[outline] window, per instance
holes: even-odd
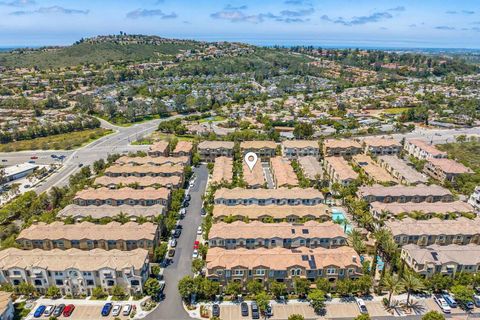
[[[244,275],[244,271],[240,269],[235,269],[234,271],[234,275],[237,276],[242,276]]]
[[[256,269],[255,271],[255,275],[257,275],[261,276],[265,275],[265,269]]]
[[[221,269],[217,270],[216,269],[216,274],[220,276],[223,275],[224,271]]]
[[[328,268],[327,271],[327,275],[337,274],[336,273],[336,269],[334,268]]]
[[[63,280],[59,279],[56,279],[55,282],[56,285],[59,286],[63,286],[64,282],[63,284]]]
[[[94,286],[94,281],[90,279],[87,279],[86,282],[87,286]]]
[[[131,284],[132,286],[136,286],[140,285],[140,284],[139,280],[131,280]]]
[[[42,284],[42,280],[39,279],[35,279],[34,281],[34,285],[37,286],[41,286]]]

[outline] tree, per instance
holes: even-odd
[[[263,285],[259,282],[255,280],[250,280],[246,285],[248,293],[255,295],[259,294],[263,289]]]
[[[220,293],[220,283],[205,278],[204,280],[203,278],[202,289],[202,293],[205,298],[209,299],[214,296]]]
[[[304,278],[300,278],[296,277],[294,280],[294,283],[295,293],[300,296],[304,297],[308,292],[310,288],[310,281]]]
[[[388,302],[389,306],[391,305],[391,301],[392,295],[393,295],[400,292],[403,288],[402,283],[398,276],[393,276],[389,274],[386,274],[382,281],[382,285],[389,293]]]
[[[111,290],[112,296],[120,300],[122,300],[126,295],[124,288],[118,285],[115,285]]]
[[[359,279],[355,281],[357,288],[360,292],[364,294],[368,294],[373,283],[372,277],[369,275],[364,275],[359,278]]]
[[[436,311],[430,311],[423,315],[421,319],[424,320],[444,320],[445,318],[442,314]]]
[[[17,292],[23,295],[25,295],[30,296],[35,294],[36,292],[36,290],[34,286],[30,283],[25,282],[21,282],[16,288]]]
[[[203,268],[205,265],[205,261],[197,258],[192,261],[192,271],[193,273],[197,273],[201,272]]]
[[[261,312],[264,312],[268,306],[270,301],[270,296],[264,291],[262,291],[255,295],[255,300]]]
[[[47,290],[46,295],[47,297],[56,298],[60,296],[60,289],[58,287],[54,286],[50,286]]]
[[[102,288],[103,287],[97,286],[92,291],[92,297],[98,300],[105,298],[107,295]]]
[[[406,272],[408,273],[405,273],[401,282],[402,286],[404,287],[407,292],[407,305],[409,305],[410,301],[410,296],[413,291],[415,291],[420,290],[424,288],[424,286],[421,280],[416,275],[411,272]]]
[[[318,313],[325,308],[325,293],[322,291],[318,289],[313,289],[308,295],[308,299],[310,303],[310,304],[316,313]]]
[[[327,293],[329,293],[332,291],[332,287],[330,282],[327,279],[323,278],[318,278],[315,283],[316,283],[316,288],[323,291]]]
[[[242,286],[241,283],[233,281],[227,285],[225,289],[225,293],[233,296],[236,295],[240,294],[242,290]]]
[[[289,316],[288,319],[289,320],[305,320],[304,316],[303,316],[299,314],[293,314]]]
[[[160,272],[160,268],[161,270],[160,266],[156,265],[152,265],[154,266],[151,266],[151,274],[155,276],[157,276]]]
[[[185,276],[179,281],[178,286],[178,290],[180,294],[181,297],[185,300],[186,300],[195,292],[195,288],[194,279],[190,276]]]
[[[370,316],[367,314],[362,314],[360,315],[353,319],[356,320],[370,320]]]
[[[295,123],[293,134],[297,139],[304,139],[312,137],[312,136],[314,133],[314,129],[312,124],[308,123],[297,123],[296,125]]]
[[[277,298],[286,294],[287,290],[287,288],[285,284],[280,282],[272,281],[269,286],[270,290],[273,294]]]
[[[439,273],[437,273],[433,275],[433,276],[426,280],[426,287],[434,292],[438,292],[442,290],[445,290],[449,288],[453,285],[453,279],[450,277],[446,277]]]
[[[456,301],[460,302],[461,305],[465,305],[466,302],[471,302],[474,294],[474,290],[469,287],[462,285],[457,284],[459,285],[452,286],[451,291],[455,297]]]

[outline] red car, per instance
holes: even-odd
[[[74,311],[75,307],[73,304],[70,304],[66,306],[63,312],[63,316],[65,317],[69,317],[72,313]]]
[[[194,249],[198,249],[199,247],[199,242],[197,239],[194,243]]]
[[[38,156],[31,156],[30,159],[34,160],[38,159]]]

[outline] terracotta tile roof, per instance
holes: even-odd
[[[361,146],[357,141],[349,139],[328,139],[323,142],[325,148],[340,148],[344,149],[349,148],[361,148]]]
[[[217,247],[209,249],[206,257],[207,267],[209,269],[220,267],[226,269],[230,269],[238,267],[242,267],[250,269],[260,267],[277,270],[283,270],[295,266],[299,266],[308,269],[322,269],[329,266],[336,266],[341,268],[350,267],[356,267],[361,268],[360,258],[353,248],[345,246],[333,249],[318,248],[312,249],[304,247],[293,249],[289,249],[278,247],[270,249],[263,248],[253,249],[240,248],[232,250],[228,250]],[[302,258],[308,256],[307,260]]]
[[[416,170],[408,165],[407,163],[396,156],[379,156],[378,159],[380,162],[384,162],[394,170],[398,172],[403,178],[407,180],[408,183],[419,183],[423,182],[424,183],[428,181],[428,178],[421,173]]]
[[[147,165],[163,165],[167,164],[176,165],[186,165],[189,160],[187,156],[175,157],[162,157],[164,156],[156,157],[152,157],[148,156],[144,157],[134,157],[122,156],[115,162],[118,164],[124,164]]]
[[[437,168],[446,173],[457,174],[470,173],[474,172],[469,168],[468,168],[462,164],[455,161],[451,159],[443,158],[439,159],[435,158],[429,158],[427,161],[429,162]]]
[[[211,181],[214,183],[218,183],[222,181],[224,181],[228,183],[232,183],[233,171],[233,160],[232,158],[224,157],[216,157],[215,160],[212,177]]]
[[[249,186],[253,186],[260,187],[264,185],[266,181],[265,180],[265,179],[261,162],[259,161],[255,164],[251,171],[245,161],[244,160],[242,164],[243,168],[243,179],[247,184]]]
[[[357,172],[355,172],[349,164],[344,158],[340,157],[325,157],[324,160],[326,162],[331,166],[340,180],[353,180],[357,178],[358,176]]]
[[[299,149],[308,148],[319,149],[319,145],[318,141],[312,140],[287,140],[282,142],[282,146],[286,148],[295,148]]]
[[[11,300],[13,293],[11,292],[6,292],[0,291],[0,315],[5,315],[5,311],[6,311],[12,299]]]
[[[323,204],[317,204],[319,205],[309,206],[300,205],[294,206],[287,206],[269,205],[265,206],[251,205],[239,205],[235,206],[219,205],[215,205],[213,211],[213,217],[216,218],[223,216],[234,216],[238,215],[247,217],[251,219],[257,219],[263,216],[270,216],[276,219],[285,219],[290,216],[294,215],[299,217],[312,216],[319,218],[323,216],[332,216],[328,206]]]
[[[149,176],[142,177],[132,176],[125,177],[121,176],[117,177],[101,176],[96,178],[94,184],[97,185],[107,186],[112,185],[121,185],[125,186],[133,184],[137,184],[141,187],[150,187],[156,185],[165,187],[171,185],[176,186],[181,183],[181,176],[173,176],[165,177],[159,176],[155,177]]]
[[[42,239],[48,239],[53,240],[57,239],[78,240],[84,239],[99,240],[142,240],[140,239],[154,240],[158,226],[152,223],[146,223],[140,224],[133,222],[128,222],[123,225],[117,222],[111,222],[105,225],[84,222],[76,224],[66,224],[58,221],[50,224],[42,223],[34,224],[20,232],[17,239],[29,239],[33,240]]]
[[[200,143],[199,143],[197,148],[200,150],[201,149],[221,149],[219,148],[228,149],[233,149],[234,147],[234,142],[226,141],[204,141]]]
[[[272,173],[274,176],[277,187],[288,186],[298,186],[299,182],[297,176],[292,167],[290,160],[284,158],[280,156],[270,158],[270,162]]]
[[[402,203],[394,202],[390,203],[376,202],[372,202],[370,205],[372,209],[378,212],[385,211],[391,213],[389,214],[397,215],[401,213],[409,213],[415,211],[426,213],[428,214],[433,213],[445,214],[454,212],[455,213],[469,213],[474,212],[474,208],[469,204],[465,202],[459,201],[455,201],[453,202],[431,202],[433,203],[426,202],[416,203],[412,202]]]
[[[174,150],[173,149],[173,153],[177,153],[182,152],[189,153],[192,151],[193,147],[193,143],[189,141],[178,141],[178,142]]]
[[[368,156],[364,154],[357,154],[359,155],[354,155],[352,159],[356,164],[362,168],[369,177],[378,182],[392,182],[396,181],[386,170],[379,166],[374,163],[373,159]]]
[[[416,139],[410,139],[412,140],[407,140],[407,142],[414,145],[420,149],[421,149],[435,156],[438,155],[447,155],[447,153],[439,150],[434,146],[429,144],[426,142],[422,140]]]
[[[312,180],[316,180],[317,178],[317,174],[321,179],[323,176],[323,170],[321,165],[319,161],[313,156],[304,156],[306,157],[302,157],[298,158],[298,162],[300,165],[306,178]]]
[[[345,234],[341,226],[331,221],[321,223],[314,221],[309,221],[302,224],[294,224],[286,222],[274,223],[263,223],[259,221],[254,221],[247,223],[240,221],[236,221],[231,223],[218,222],[213,225],[209,233],[209,239],[219,238],[226,239],[244,239],[249,238],[257,239],[261,238],[266,239],[277,238],[336,238],[338,237],[345,238]]]
[[[137,249],[129,251],[95,249],[86,251],[87,250],[74,249],[62,250],[58,249],[48,250],[35,249],[31,250],[24,250],[13,248],[10,248],[0,251],[0,269],[4,270],[17,267],[17,268],[28,269],[34,267],[46,269],[52,271],[63,271],[71,268],[86,271],[92,271],[99,270],[103,268],[111,268],[119,271],[124,269],[133,267],[138,270],[142,268],[148,258],[148,251],[143,249]]]
[[[240,144],[241,149],[266,149],[264,148],[272,149],[276,149],[277,144],[273,141],[245,141]]]
[[[391,231],[394,236],[401,235],[471,235],[480,234],[480,217],[473,220],[461,217],[455,220],[445,220],[434,218],[427,220],[417,220],[406,218],[402,220],[388,221],[385,222],[386,227],[391,230]]]
[[[130,217],[155,217],[165,212],[165,206],[157,204],[152,206],[130,205],[126,205],[114,206],[110,205],[90,206],[81,206],[72,204],[67,206],[58,213],[58,217],[66,218],[70,216],[76,218],[88,217],[90,216],[94,219],[100,219],[106,217],[114,217],[122,213]]]
[[[216,191],[215,198],[236,199],[247,199],[251,198],[260,199],[310,199],[319,198],[324,199],[323,194],[319,191],[313,188],[293,188],[263,189],[251,189],[235,188],[231,189],[223,188]]]
[[[452,195],[450,191],[447,189],[437,185],[432,185],[428,186],[426,185],[421,184],[414,186],[405,186],[399,185],[387,187],[381,185],[367,186],[363,186],[359,188],[357,193],[362,197],[373,195],[379,197],[394,196],[398,197],[403,196],[407,196],[411,197],[416,196],[441,196]]]
[[[167,150],[169,145],[168,141],[157,141],[159,142],[155,142],[151,147],[150,145],[149,151],[155,152],[159,152],[164,154]]]
[[[101,188],[96,189],[92,188],[80,191],[76,194],[75,199],[94,200],[98,199],[101,200],[114,199],[118,200],[129,199],[139,199],[149,200],[164,199],[168,199],[170,192],[171,191],[165,188],[153,189],[155,188],[135,189],[129,188],[125,188],[117,189]]]
[[[183,165],[174,165],[167,164],[159,166],[155,165],[113,165],[109,167],[105,170],[105,174],[132,174],[139,173],[150,174],[148,173],[157,174],[170,174],[183,175],[184,169]]]
[[[480,246],[475,244],[463,245],[446,245],[448,246],[433,245],[425,247],[420,247],[413,244],[409,244],[402,247],[402,250],[406,252],[419,264],[427,264],[439,265],[451,263],[451,264],[470,265],[476,265],[480,263]]]
[[[400,147],[402,146],[400,142],[394,139],[380,138],[372,137],[368,137],[370,138],[366,138],[362,141],[364,142],[366,146],[373,147]]]

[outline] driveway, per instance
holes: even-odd
[[[156,309],[144,319],[158,320],[162,319],[169,320],[183,320],[190,319],[184,308],[178,292],[177,286],[180,279],[187,275],[193,275],[191,269],[193,248],[193,244],[197,236],[196,231],[202,220],[201,211],[203,201],[202,197],[205,191],[208,178],[208,171],[206,165],[202,165],[198,168],[194,168],[194,172],[197,176],[194,187],[190,191],[191,198],[190,205],[187,209],[187,213],[185,217],[181,222],[183,228],[182,233],[178,241],[174,258],[173,263],[166,268],[163,273],[166,284],[164,292],[166,296],[164,301],[160,302]]]

